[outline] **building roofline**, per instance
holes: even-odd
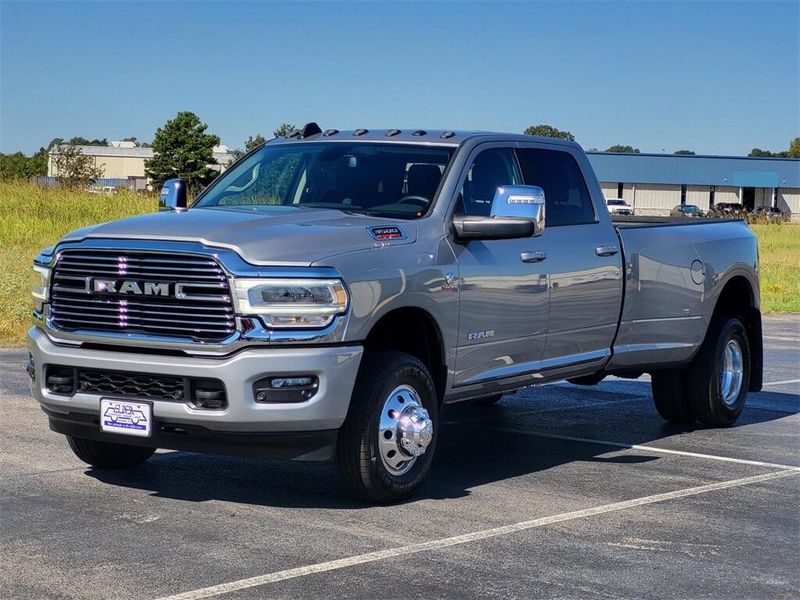
[[[784,157],[757,157],[724,155],[709,155],[697,154],[693,155],[679,154],[653,153],[630,153],[597,151],[587,151],[587,155],[627,156],[625,157],[646,157],[667,158],[690,159],[711,159],[734,160],[761,161],[779,161],[796,162],[800,163],[800,158]]]

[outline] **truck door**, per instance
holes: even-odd
[[[542,369],[574,365],[590,367],[605,360],[609,355],[618,322],[622,298],[621,253],[616,232],[605,209],[601,211],[594,204],[579,162],[583,160],[585,170],[591,168],[581,153],[567,148],[557,150],[523,145],[518,151],[526,184],[540,186],[545,192],[546,223],[544,235],[540,237],[546,244],[549,275],[549,311],[548,334],[542,361]]]
[[[453,245],[460,271],[460,311],[455,380],[455,386],[489,382],[529,371],[540,358],[544,347],[547,328],[547,275],[545,262],[539,262],[545,248],[540,237],[522,239],[473,241]],[[522,176],[514,151],[511,147],[486,144],[472,155],[467,172],[462,175],[461,191],[457,198],[456,214],[488,216],[497,186],[522,184]]]

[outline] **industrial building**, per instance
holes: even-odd
[[[776,207],[795,220],[800,220],[800,159],[786,159],[687,155],[631,154],[589,152],[588,156],[606,198],[623,198],[640,215],[668,215],[671,209],[680,204],[695,204],[705,211],[717,203],[738,203],[751,210],[761,207]]]
[[[108,146],[77,146],[83,154],[92,158],[94,162],[94,166],[102,169],[103,175],[102,179],[97,181],[96,185],[111,187],[125,187],[136,190],[147,190],[148,180],[145,173],[145,160],[152,158],[155,154],[151,147],[138,147],[133,142],[121,141],[114,141]],[[208,165],[213,169],[224,171],[233,160],[234,156],[225,145],[214,146],[213,153],[216,164]],[[48,157],[48,177],[53,178],[58,176],[57,168],[53,159],[58,152],[58,148],[53,148]]]

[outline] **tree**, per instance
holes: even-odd
[[[675,155],[697,155],[694,151],[682,149],[674,152]]]
[[[170,178],[180,177],[186,180],[191,190],[195,190],[211,181],[219,173],[208,166],[216,163],[213,154],[213,148],[220,143],[220,137],[206,133],[207,124],[201,122],[198,116],[191,112],[180,112],[163,126],[157,129],[152,144],[154,157],[145,161],[145,169],[147,174],[153,181],[155,187],[160,188],[164,181]]]
[[[615,145],[606,149],[606,152],[617,153],[640,153],[640,150],[629,145]]]
[[[122,139],[121,141],[126,142],[132,142],[138,147],[142,146],[140,145],[142,144],[138,141],[137,137],[133,136],[134,137],[127,137]]]
[[[796,158],[800,158],[800,137],[796,137],[791,141],[790,146],[788,152],[789,157]]]
[[[232,157],[228,165],[232,164],[237,161],[250,151],[264,144],[267,140],[259,133],[254,136],[249,136],[245,143],[245,149],[237,148],[230,151]]]
[[[55,138],[48,144],[47,149],[48,150],[58,147],[65,143],[72,145],[97,146],[108,146],[109,144],[107,138],[99,139],[89,139],[81,136],[77,136],[65,141],[64,138]]]
[[[6,181],[15,180],[27,180],[34,176],[46,175],[47,171],[47,151],[43,148],[36,153],[29,157],[21,152],[17,152],[12,154],[4,154],[0,153],[0,180]]]
[[[255,136],[249,136],[245,143],[245,152],[248,152],[264,144],[267,140],[260,133]]]
[[[288,135],[298,128],[293,124],[288,123],[284,121],[278,128],[274,130],[273,135],[276,137],[284,137]]]
[[[68,143],[58,147],[52,158],[56,173],[62,185],[72,188],[79,187],[86,187],[103,175],[103,166],[95,166],[94,158],[84,155],[78,145]]]
[[[777,152],[772,152],[767,150],[763,150],[759,148],[753,148],[747,157],[774,158],[787,158],[791,157],[791,146],[790,150]]]
[[[524,130],[524,134],[562,139],[572,141],[576,140],[574,136],[570,131],[561,130],[546,124],[540,124],[538,125],[531,126]]]

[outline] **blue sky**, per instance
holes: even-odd
[[[230,147],[241,146],[248,135],[270,132],[284,120],[298,124],[315,119],[324,127],[431,127],[520,131],[530,124],[547,123],[572,131],[585,148],[629,143],[645,152],[689,148],[699,153],[742,154],[755,147],[782,151],[800,131],[800,2],[484,2],[373,3],[143,2],[0,2],[0,151],[34,151],[54,137],[122,138],[132,135],[149,142],[156,128],[181,110],[195,111]]]

